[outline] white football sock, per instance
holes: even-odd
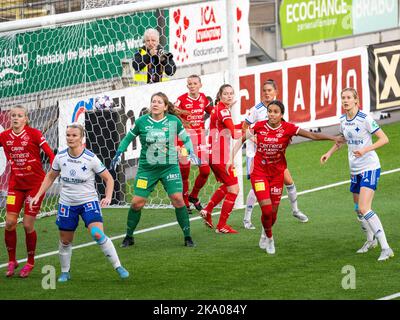
[[[248,194],[246,202],[246,207],[245,211],[244,220],[249,221],[251,221],[252,212],[254,207],[254,205],[257,200],[253,189],[251,189]]]
[[[71,243],[67,245],[63,244],[60,240],[59,243],[59,257],[61,268],[61,272],[68,272],[70,271],[70,267],[72,252],[72,245]]]
[[[382,249],[388,249],[389,247],[383,227],[381,222],[378,216],[374,211],[371,210],[365,214],[364,217],[369,224],[369,225],[374,233],[375,236],[378,240],[380,244]]]
[[[104,254],[108,259],[112,265],[114,269],[115,269],[121,266],[121,264],[115,248],[112,241],[107,237],[104,238],[106,238],[104,242],[100,244],[99,245]]]
[[[374,233],[371,228],[369,224],[364,218],[362,214],[358,213],[357,215],[358,217],[358,221],[359,221],[361,225],[361,229],[363,230],[366,235],[367,241],[373,241],[374,235]]]
[[[292,212],[296,212],[299,211],[297,201],[297,192],[295,184],[294,183],[290,185],[286,185],[287,194],[291,204],[292,210]]]

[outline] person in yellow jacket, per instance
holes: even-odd
[[[132,66],[135,71],[134,77],[134,81],[136,85],[159,82],[169,80],[165,77],[175,75],[176,67],[172,54],[163,50],[159,43],[160,34],[156,29],[147,29],[144,34],[144,45],[136,52],[132,61]]]

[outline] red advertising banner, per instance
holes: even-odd
[[[329,62],[320,63],[316,65],[316,92],[315,97],[316,119],[321,119],[336,116],[337,96],[333,93],[337,91],[337,77],[338,79],[337,70],[337,61],[331,61]]]
[[[323,55],[296,59],[247,68],[240,70],[240,90],[241,114],[244,115],[248,109],[260,102],[263,83],[268,79],[272,79],[277,82],[279,92],[278,99],[282,100],[287,110],[284,117],[288,121],[293,122],[309,128],[327,126],[337,124],[339,118],[342,113],[340,94],[342,89],[346,87],[353,87],[358,91],[362,108],[365,112],[369,112],[370,108],[369,102],[370,100],[368,82],[368,54],[366,46],[354,49]]]
[[[311,117],[310,109],[311,99],[310,92],[309,88],[311,88],[311,65],[304,65],[298,67],[288,68],[287,74],[288,74],[287,86],[288,90],[288,100],[292,103],[292,107],[288,109],[288,117],[289,121],[298,123],[299,122],[303,122],[310,121]]]

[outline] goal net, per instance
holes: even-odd
[[[138,4],[141,8],[114,14],[125,5],[92,10],[99,2],[88,1],[87,12],[96,12],[82,20],[72,21],[69,15],[65,21],[54,23],[55,18],[44,17],[41,23],[28,28],[15,24],[15,30],[0,26],[0,132],[10,127],[9,111],[11,107],[20,104],[27,107],[31,126],[41,130],[53,150],[57,151],[66,148],[65,133],[67,123],[80,122],[86,127],[86,144],[108,168],[120,141],[131,128],[135,120],[148,110],[151,94],[160,91],[165,93],[173,103],[179,95],[187,92],[186,77],[193,73],[201,75],[203,86],[201,90],[213,101],[220,85],[227,82],[226,17],[224,13],[225,1],[168,1],[160,0]],[[136,83],[131,62],[135,53],[143,44],[143,33],[150,28],[156,29],[160,35],[160,45],[164,51],[173,53],[177,71],[168,81],[151,84]],[[124,154],[122,164],[113,175],[116,183],[112,205],[128,206],[133,195],[133,181],[137,169],[140,146],[138,138]],[[0,223],[4,223],[9,168],[2,149],[0,147]],[[58,202],[59,186],[57,181],[48,192],[41,208],[42,215],[54,213]],[[148,207],[165,207],[171,205],[160,183],[149,198]],[[218,184],[211,173],[209,179],[199,196],[202,203],[206,203]],[[241,20],[247,22],[248,2],[244,1],[244,8],[238,8]],[[190,181],[190,190],[199,170],[192,166]],[[96,184],[100,197],[104,192],[104,186],[98,177]],[[207,37],[222,41],[223,45],[208,44]],[[43,157],[44,169],[49,170],[50,166],[47,159]],[[195,42],[205,45],[192,48]],[[242,52],[250,50],[243,45]],[[208,28],[213,31],[200,31]],[[113,14],[107,15],[106,9]],[[102,16],[97,15],[101,10]]]

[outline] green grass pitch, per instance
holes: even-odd
[[[243,209],[233,211],[229,223],[240,232],[235,235],[220,235],[206,228],[200,219],[193,220],[191,224],[192,235],[197,245],[194,249],[184,247],[182,232],[177,224],[159,229],[139,233],[135,236],[136,244],[129,248],[120,248],[121,237],[114,240],[121,262],[131,272],[131,278],[121,281],[97,245],[91,245],[73,250],[71,269],[72,281],[62,284],[56,283],[56,288],[47,290],[42,287],[43,274],[41,269],[47,265],[54,266],[58,276],[60,271],[58,255],[54,254],[37,259],[35,269],[28,279],[6,278],[4,265],[0,270],[0,299],[192,299],[196,300],[209,299],[253,299],[257,300],[276,299],[376,299],[399,292],[399,257],[400,253],[399,210],[400,204],[399,191],[400,171],[381,176],[373,207],[380,216],[389,242],[395,253],[395,257],[385,262],[378,262],[379,247],[365,254],[356,254],[356,250],[364,243],[364,236],[353,212],[352,197],[347,184],[301,195],[298,200],[300,209],[310,217],[309,223],[302,224],[292,217],[287,199],[282,200],[274,233],[277,253],[271,257],[258,247],[260,232],[260,208],[256,207],[253,217],[257,230],[245,230],[242,225]],[[319,157],[332,146],[330,142],[308,142],[290,146],[287,151],[288,164],[299,192],[349,179],[346,147],[335,154],[324,167],[319,164]],[[383,126],[390,140],[389,144],[378,150],[383,172],[399,168],[400,127],[400,123]],[[37,255],[58,250],[58,234],[54,216],[37,221],[38,242]],[[124,235],[127,209],[107,209],[103,212],[106,234],[110,237]],[[138,231],[176,221],[174,210],[143,210]],[[341,272],[350,266],[355,268],[355,289],[343,289],[341,281],[349,274]],[[74,246],[92,241],[81,221],[76,234]],[[17,259],[26,258],[24,237],[22,225],[18,225],[18,238]],[[8,262],[4,243],[4,229],[0,228],[0,265]],[[250,186],[246,179],[245,184],[245,196]],[[202,195],[203,202],[211,195]],[[219,216],[213,215],[215,223]],[[193,218],[197,217],[194,209]]]

